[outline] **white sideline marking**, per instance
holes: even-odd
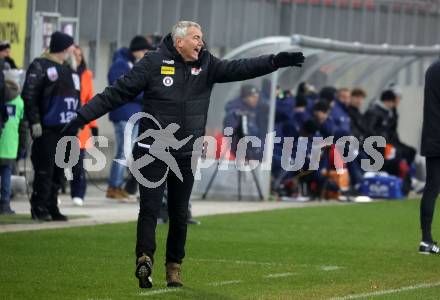
[[[292,276],[296,274],[294,273],[280,273],[276,274],[269,274],[263,277],[266,278],[278,278]]]
[[[337,266],[320,266],[320,269],[323,271],[333,271],[341,269],[341,267]]]
[[[211,262],[226,263],[245,264],[255,265],[272,266],[284,266],[287,264],[277,263],[266,262],[248,261],[237,260],[217,259],[203,259],[187,258],[190,260],[202,262]]]
[[[214,282],[206,284],[209,286],[221,286],[225,285],[234,284],[242,283],[244,281],[240,280],[230,280],[230,281]]]
[[[395,289],[385,290],[368,293],[358,294],[341,297],[331,298],[331,300],[341,300],[356,299],[370,297],[379,296],[388,294],[397,293],[419,289],[430,288],[440,286],[440,282],[436,282],[438,283],[425,284],[421,284],[410,286]]]
[[[173,289],[169,288],[167,289],[160,289],[146,292],[142,292],[138,295],[141,296],[148,296],[160,294],[175,292],[178,292],[182,290],[180,289]]]

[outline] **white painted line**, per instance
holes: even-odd
[[[341,267],[337,266],[320,266],[319,268],[323,271],[333,271],[341,269]]]
[[[277,274],[269,274],[265,276],[262,277],[266,278],[276,278],[287,277],[295,275],[295,273],[279,273]]]
[[[379,296],[407,291],[415,290],[419,289],[430,288],[440,286],[440,282],[436,282],[438,283],[422,284],[421,284],[410,286],[394,289],[378,291],[369,293],[358,294],[341,297],[332,298],[331,300],[342,300],[357,299],[370,297]]]
[[[181,291],[181,289],[173,288],[169,288],[165,289],[159,289],[146,292],[142,292],[138,295],[141,296],[149,296],[161,294],[177,292]]]
[[[253,265],[272,266],[286,266],[286,264],[278,263],[265,262],[251,261],[234,260],[220,259],[202,259],[188,258],[188,260],[190,260],[202,262],[207,262],[226,263],[245,264]]]
[[[211,286],[222,286],[232,284],[238,284],[244,282],[241,280],[232,280],[228,281],[216,282],[209,283],[206,285]]]

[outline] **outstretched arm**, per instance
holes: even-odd
[[[210,71],[210,78],[212,83],[220,83],[245,80],[250,79],[268,74],[280,68],[291,66],[301,67],[302,64],[305,58],[301,52],[296,52],[290,53],[286,52],[282,52],[276,55],[265,55],[253,58],[233,60],[221,60],[212,55],[211,54]]]
[[[98,94],[77,112],[81,118],[88,123],[92,120],[96,119],[108,112],[120,106],[133,99],[142,91],[147,87],[149,76],[150,62],[148,56],[145,57],[135,65],[131,71],[117,80],[116,81],[113,86],[107,87],[102,93]]]

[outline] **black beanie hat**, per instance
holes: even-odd
[[[328,86],[325,87],[323,87],[320,91],[319,96],[321,100],[325,100],[329,102],[335,101],[337,92],[336,88]]]
[[[131,41],[129,46],[129,50],[132,52],[142,50],[152,50],[153,48],[151,44],[149,43],[145,37],[138,35],[139,36],[135,36]]]
[[[1,41],[0,44],[0,51],[2,51],[10,48],[10,43],[7,41]]]
[[[385,101],[393,101],[393,103],[396,99],[396,94],[391,90],[385,90],[381,95],[380,99],[382,102]]]
[[[75,43],[73,39],[70,35],[57,31],[51,35],[50,45],[49,46],[50,53],[58,53],[63,51],[68,48]]]
[[[321,100],[317,102],[316,102],[313,107],[313,111],[328,112],[330,108],[328,103],[327,100]]]

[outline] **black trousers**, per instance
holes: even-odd
[[[60,129],[44,129],[41,137],[37,138],[33,141],[31,152],[31,160],[33,165],[34,171],[33,191],[30,201],[32,209],[37,207],[46,208],[51,214],[59,212],[57,202],[58,192],[61,186],[62,179],[64,175],[64,170],[56,166],[55,161],[56,146],[60,138]]]
[[[423,241],[428,242],[432,242],[431,229],[436,200],[439,194],[440,190],[440,157],[426,157],[426,184],[424,190],[420,208],[420,218],[422,233],[422,237]]]
[[[185,247],[187,232],[187,224],[188,204],[191,193],[193,187],[194,179],[191,167],[191,157],[176,158],[178,165],[183,177],[183,183],[170,169],[166,175],[167,169],[167,164],[157,158],[151,163],[140,169],[142,176],[146,179],[152,182],[157,182],[166,176],[166,180],[160,185],[154,188],[149,188],[140,184],[140,207],[137,226],[137,233],[136,256],[139,257],[144,253],[153,259],[156,248],[156,238],[155,238],[157,219],[159,215],[166,184],[168,187],[168,199],[169,227],[166,248],[166,262],[170,262],[181,263],[185,255]],[[137,159],[145,153],[145,149],[140,150],[139,146],[134,149],[134,158]]]

